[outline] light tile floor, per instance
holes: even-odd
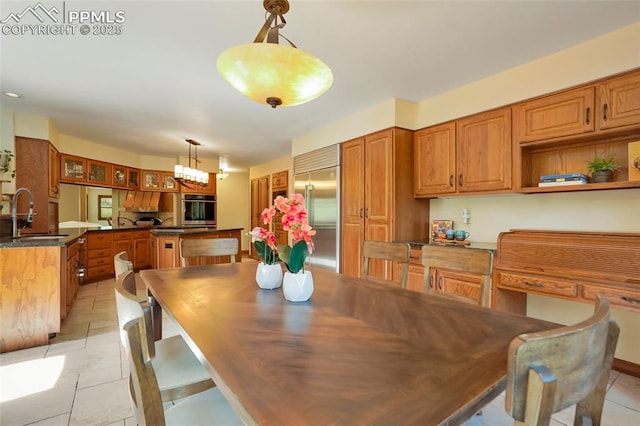
[[[112,279],[82,286],[68,318],[63,322],[61,331],[49,345],[7,353],[0,355],[0,425],[36,425],[43,426],[72,425],[135,425],[128,394],[128,363],[120,347]],[[604,409],[603,426],[625,426],[640,425],[640,379],[613,371]],[[467,421],[466,426],[487,425],[496,426],[513,424],[512,419],[504,412],[504,394],[483,409],[482,416],[477,416]],[[572,424],[572,408],[554,415],[552,424],[556,426]],[[163,333],[167,337],[177,332],[165,316]],[[138,282],[139,288],[143,291],[143,286]]]

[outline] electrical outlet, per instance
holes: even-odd
[[[465,224],[469,224],[470,216],[470,215],[467,209],[463,209],[462,216],[464,225]]]

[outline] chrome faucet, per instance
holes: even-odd
[[[26,214],[27,218],[24,222],[25,224],[20,228],[31,227],[33,220],[33,216],[34,198],[32,192],[27,188],[24,187],[17,189],[13,197],[11,214],[12,220],[12,236],[15,238],[20,236],[20,229],[18,228],[17,209],[17,201],[19,196],[22,192],[26,192],[30,200],[28,213]]]

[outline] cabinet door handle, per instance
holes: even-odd
[[[463,186],[463,175],[461,172],[458,177],[458,184],[459,186]]]
[[[368,208],[365,208],[365,218],[368,218]]]
[[[450,187],[453,187],[454,179],[453,173],[452,175],[451,173],[449,181]]]
[[[633,298],[626,296],[622,296],[621,299],[626,302],[634,304],[640,304],[640,299]]]
[[[432,277],[433,276],[429,275],[428,280],[428,285],[430,289],[433,289],[433,282]]]
[[[606,121],[608,120],[607,114],[608,110],[608,105],[606,102],[603,106],[603,120]]]
[[[590,107],[587,107],[586,110],[586,124],[590,124]]]
[[[360,218],[363,218],[363,208],[360,208],[359,215]]]
[[[535,287],[540,288],[544,287],[544,284],[539,282],[533,282],[525,281],[524,284],[531,287]]]
[[[438,289],[441,290],[443,289],[443,278],[441,275],[438,280]]]

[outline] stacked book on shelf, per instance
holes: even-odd
[[[541,176],[537,187],[559,186],[570,185],[582,185],[588,183],[588,178],[586,175],[579,173],[573,173],[569,174],[563,174],[547,175]]]

